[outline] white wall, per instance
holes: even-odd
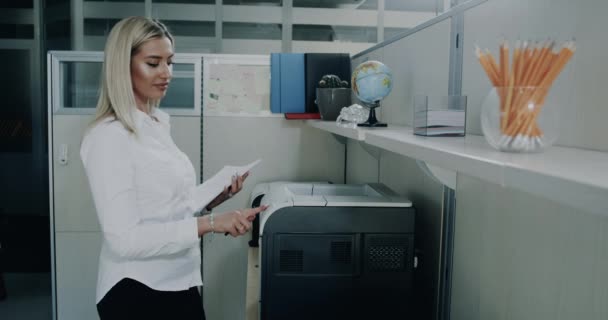
[[[554,319],[608,319],[608,219],[519,191],[508,189],[467,176],[458,175],[455,252],[451,318],[457,320],[508,319],[529,320]]]
[[[413,101],[414,95],[444,96],[448,94],[449,64],[449,50],[451,25],[451,19],[447,19],[382,48],[381,61],[391,68],[393,72],[393,88],[391,94],[382,102],[382,106],[379,110],[383,120],[395,124],[412,126],[413,122]]]
[[[454,320],[500,319],[608,319],[608,309],[605,303],[608,299],[608,219],[522,192],[508,189],[459,174],[457,188],[457,206],[452,316]],[[608,26],[604,16],[608,10],[608,2],[592,0],[571,1],[561,0],[491,0],[465,12],[463,93],[469,97],[467,127],[469,133],[481,134],[479,120],[481,101],[491,87],[473,53],[474,44],[488,48],[496,55],[499,42],[503,35],[512,41],[518,39],[544,39],[551,37],[561,41],[576,38],[577,51],[554,85],[551,94],[556,104],[544,106],[561,112],[559,144],[608,151],[607,129],[604,123],[608,117],[608,91],[602,89],[608,81],[608,65],[604,60],[608,53],[604,32]]]
[[[608,298],[608,254],[608,219],[517,190],[509,189],[459,174],[456,192],[456,225],[451,308],[451,318],[457,320],[496,319],[608,319],[608,308],[604,305]],[[608,82],[608,65],[601,60],[608,55],[608,48],[601,34],[608,27],[603,17],[608,8],[608,2],[592,1],[560,1],[491,0],[465,12],[463,94],[468,96],[467,134],[481,134],[479,121],[481,101],[490,89],[490,84],[473,54],[474,44],[489,48],[495,53],[501,38],[505,36],[511,40],[555,38],[560,41],[576,38],[578,50],[573,59],[555,83],[551,94],[561,115],[559,144],[607,151],[608,147],[605,137],[608,131],[602,123],[608,118],[607,93],[598,85]],[[411,94],[429,84],[444,90],[449,82],[439,76],[431,76],[435,83],[424,79],[442,69],[449,69],[446,63],[435,69],[430,65],[437,50],[419,51],[419,59],[414,59],[420,46],[402,40],[397,44],[369,53],[370,58],[381,60],[393,69],[397,89],[383,103],[380,119],[392,123],[411,125]],[[440,188],[429,181],[406,158],[382,153],[380,164],[380,181],[409,196],[417,207],[422,203],[426,208],[439,207]],[[349,143],[349,166],[357,166],[360,170],[347,169],[354,180],[373,179],[379,170],[363,151],[352,150]],[[420,32],[421,44],[432,40],[429,29]],[[390,57],[402,58],[401,64],[390,63]],[[363,57],[354,61],[355,65],[363,61]],[[428,219],[429,226],[438,219]],[[407,38],[417,38],[417,33]]]
[[[463,93],[469,97],[469,108],[467,128],[470,133],[481,134],[479,117],[481,102],[491,87],[473,52],[475,44],[490,49],[497,57],[499,41],[505,36],[512,44],[516,39],[532,40],[552,38],[561,41],[576,39],[577,51],[553,86],[550,94],[556,104],[544,106],[560,112],[560,136],[557,143],[564,145],[608,151],[608,139],[604,139],[608,131],[604,123],[608,117],[608,90],[602,90],[608,80],[608,65],[605,61],[608,51],[604,30],[608,27],[605,16],[608,11],[608,2],[596,0],[538,0],[534,1],[518,0],[491,0],[465,12],[464,60],[463,75]]]

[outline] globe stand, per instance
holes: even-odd
[[[375,109],[380,106],[380,101],[376,101],[370,105],[365,105],[370,109],[369,116],[367,120],[367,121],[363,123],[359,123],[358,126],[363,127],[387,127],[387,124],[385,123],[378,122],[377,118],[376,117]]]

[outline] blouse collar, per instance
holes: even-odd
[[[151,114],[148,114],[142,111],[137,108],[134,108],[133,116],[136,128],[140,128],[145,121],[155,121],[154,118],[156,118],[159,122],[163,124],[168,125],[170,116],[165,112],[157,108],[153,108]]]

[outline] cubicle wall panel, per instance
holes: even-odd
[[[604,217],[526,193],[505,188],[464,175],[458,175],[457,204],[452,305],[452,319],[607,319],[608,309],[603,302],[608,299],[608,249],[607,245],[608,220]],[[517,39],[544,39],[551,37],[560,41],[576,38],[577,52],[554,84],[550,94],[555,105],[545,105],[545,110],[559,111],[560,115],[560,134],[558,144],[608,151],[607,130],[603,123],[608,117],[608,109],[604,108],[608,97],[606,90],[598,90],[597,84],[608,82],[608,66],[603,59],[608,53],[608,44],[601,40],[608,23],[604,18],[608,3],[590,0],[578,1],[557,1],[491,0],[465,12],[465,31],[463,77],[463,93],[469,97],[467,127],[469,133],[481,134],[479,117],[482,100],[492,87],[473,53],[474,45],[490,49],[496,57],[500,40],[505,37],[511,40],[510,45]]]
[[[57,300],[57,319],[62,320],[81,320],[85,319],[90,320],[98,319],[97,311],[95,305],[97,279],[98,263],[99,255],[101,248],[101,234],[98,232],[58,232],[55,239],[56,247],[56,276],[57,284],[56,288]]]
[[[452,320],[495,319],[608,319],[608,307],[605,303],[608,297],[608,218],[576,209],[523,192],[488,183],[469,176],[458,174],[457,205],[452,302]]]
[[[379,164],[378,159],[375,158],[362,147],[360,142],[348,138],[347,143],[347,154],[346,183],[353,184],[360,184],[374,182],[374,183],[379,181]]]
[[[204,120],[203,145],[203,175],[206,180],[225,165],[229,164],[242,165],[257,159],[264,159],[261,163],[253,169],[252,176],[246,180],[248,187],[253,187],[256,182],[256,176],[271,181],[279,179],[302,180],[300,179],[330,181],[341,184],[343,177],[344,149],[342,145],[330,135],[306,125],[305,121],[297,120],[286,120],[281,117],[239,117],[205,116]],[[248,194],[242,191],[244,203],[246,203]]]
[[[354,70],[359,64],[369,60],[372,60],[383,61],[384,58],[383,49],[382,47],[367,53],[363,55],[361,55],[351,59],[351,69]]]
[[[399,194],[404,196],[411,200],[416,209],[416,240],[415,247],[420,253],[419,265],[415,272],[415,282],[416,316],[420,319],[432,319],[435,315],[438,291],[439,268],[440,264],[439,257],[441,239],[442,207],[443,185],[425,174],[420,168],[414,159],[386,151],[381,151],[375,154],[376,158],[365,150],[359,142],[352,140],[348,140],[347,155],[347,175],[346,179],[348,183],[357,184],[375,182],[381,182]]]
[[[53,115],[53,122],[53,185],[54,207],[54,226],[56,232],[69,231],[100,231],[91,194],[80,156],[80,146],[86,129],[93,118],[93,115]],[[66,155],[67,162],[61,162],[62,153]]]
[[[227,164],[242,165],[261,158],[262,162],[255,167],[246,181],[243,190],[233,198],[213,211],[222,212],[248,207],[250,191],[258,183],[274,181],[329,181],[342,184],[344,169],[344,147],[330,135],[308,126],[303,120],[288,120],[278,117],[230,117],[204,116],[203,151],[203,178],[207,179]],[[203,264],[204,274],[204,302],[208,319],[245,319],[247,260],[248,236],[236,238],[215,235],[213,242],[207,235],[204,242]]]
[[[442,234],[442,213],[443,185],[425,174],[420,168],[414,159],[385,151],[381,155],[379,163],[380,181],[399,194],[404,196],[411,200],[416,209],[415,242],[414,246],[419,254],[419,260],[418,267],[415,271],[415,278],[414,282],[415,292],[414,296],[416,309],[414,319],[434,319],[437,305],[439,282],[440,253]]]
[[[467,132],[481,135],[480,112],[483,98],[487,95],[491,86],[474,53],[475,44],[488,49],[497,57],[499,43],[503,37],[508,38],[512,47],[517,39],[526,40],[542,40],[551,38],[561,42],[575,38],[577,47],[576,53],[552,87],[550,94],[555,105],[545,105],[546,112],[558,111],[560,115],[558,144],[608,151],[608,140],[604,138],[608,133],[605,123],[608,118],[608,110],[605,106],[608,99],[608,91],[598,89],[598,85],[608,82],[608,65],[604,59],[608,54],[608,44],[605,40],[605,31],[608,26],[605,16],[608,11],[608,2],[592,0],[571,1],[565,0],[540,0],[536,1],[516,0],[490,0],[465,12],[464,29],[463,93],[469,97],[468,104]]]
[[[200,158],[201,138],[200,131],[201,119],[200,117],[180,116],[171,116],[171,135],[178,148],[187,155],[195,168],[197,179],[200,183]]]
[[[414,95],[443,96],[448,94],[449,74],[449,64],[451,19],[448,18],[390,44],[383,48],[383,61],[393,72],[393,88],[389,96],[382,101],[381,114],[381,121],[395,124],[413,126],[413,99]]]
[[[449,75],[451,18],[446,19],[375,50],[352,59],[352,69],[361,63],[370,60],[377,60],[382,62],[391,69],[393,78],[393,86],[391,94],[381,102],[381,107],[377,109],[379,120],[390,124],[407,125],[411,126],[413,122],[413,95],[443,96],[448,94]]]
[[[416,273],[416,294],[417,304],[416,317],[422,319],[431,319],[435,317],[438,296],[442,215],[443,185],[435,180],[425,175],[413,159],[385,151],[380,151],[378,159],[373,158],[358,142],[349,141],[348,145],[347,182],[352,183],[382,182],[398,193],[409,198],[416,208],[416,247],[421,253],[421,261]],[[377,109],[380,121],[398,125],[413,126],[413,98],[416,94],[437,97],[448,95],[449,76],[451,17],[439,22],[378,49],[357,57],[351,61],[354,69],[358,64],[368,60],[379,60],[389,67],[393,74],[393,89],[389,96],[382,101],[382,106]]]
[[[53,115],[53,165],[54,181],[53,179],[55,231],[100,231],[92,197],[89,191],[89,186],[80,155],[80,146],[86,130],[92,119],[93,115]],[[176,144],[191,160],[197,173],[197,180],[200,175],[200,117],[171,116],[171,133]],[[62,152],[67,146],[67,161],[64,165],[60,160]]]

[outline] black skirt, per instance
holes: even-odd
[[[140,319],[144,319],[148,320],[157,319],[204,320],[205,316],[201,297],[196,287],[181,291],[160,291],[152,289],[141,283],[133,279],[125,278],[118,282],[104,297],[97,305],[97,309],[101,320]]]

